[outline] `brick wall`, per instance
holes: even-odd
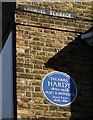
[[[16,71],[17,93],[17,118],[29,118],[38,119],[43,120],[41,119],[54,120],[74,119],[76,118],[81,119],[88,118],[92,116],[92,95],[91,91],[92,87],[92,65],[93,67],[92,60],[92,48],[87,45],[84,41],[81,41],[79,36],[91,27],[93,23],[91,21],[93,16],[92,11],[92,3],[86,3],[82,2],[74,3],[69,2],[65,3],[38,3],[34,2],[29,4],[24,2],[25,3],[17,3],[17,7],[20,5],[24,5],[29,6],[27,5],[35,6],[41,8],[46,8],[60,10],[70,12],[75,12],[77,17],[76,19],[71,19],[53,16],[45,15],[40,14],[31,12],[16,10],[15,16],[16,28]],[[75,81],[77,85],[78,91],[78,95],[76,99],[73,104],[63,107],[61,107],[54,105],[48,101],[47,101],[42,92],[41,87],[42,80],[45,75],[50,72],[56,70],[65,72],[71,76]]]

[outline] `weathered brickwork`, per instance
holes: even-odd
[[[92,3],[81,3],[83,2],[75,3],[39,3],[33,2],[35,3],[18,3],[17,6],[21,4],[22,5],[28,5],[40,7],[48,7],[46,8],[61,10],[71,12],[75,12],[78,19],[71,19],[52,16],[44,15],[36,13],[24,11],[16,10],[15,18],[16,26],[16,72],[17,94],[17,118],[33,118],[32,120],[38,119],[43,120],[43,119],[50,120],[64,120],[75,119],[82,120],[88,118],[92,115],[92,106],[93,108],[92,102],[91,91],[92,85],[91,87],[92,81],[91,72],[93,67],[92,60],[92,49],[84,42],[79,39],[80,33],[84,32],[90,28],[93,23],[90,21],[84,19],[92,20],[93,15],[92,12]],[[46,74],[55,70],[65,72],[73,77],[78,87],[78,94],[77,98],[72,105],[61,107],[54,105],[48,101],[47,101],[42,92],[41,87],[42,80]]]

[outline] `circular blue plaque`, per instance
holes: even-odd
[[[65,106],[71,104],[75,99],[77,95],[77,88],[75,83],[70,76],[65,73],[56,71],[55,71],[53,72],[52,72],[46,75],[43,80],[42,83],[42,87],[43,93],[48,100],[54,104],[61,106]]]

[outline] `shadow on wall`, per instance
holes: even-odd
[[[48,60],[48,62],[44,65],[48,68],[53,68],[55,70],[67,73],[68,74],[72,77],[75,82],[77,86],[77,90],[78,94],[76,99],[71,105],[71,120],[76,120],[76,119],[80,120],[87,119],[92,118],[93,110],[92,111],[93,107],[93,99],[92,95],[93,85],[93,47],[90,47],[85,41],[80,39],[80,37],[78,37],[78,38],[69,44],[65,48],[60,51],[54,56]]]

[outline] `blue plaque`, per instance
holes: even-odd
[[[42,87],[43,93],[48,100],[54,104],[61,106],[65,106],[71,104],[75,99],[77,95],[77,88],[75,83],[71,77],[65,73],[56,71],[50,73],[45,76],[42,82]]]

